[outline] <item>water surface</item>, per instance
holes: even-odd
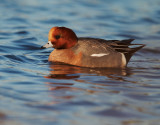
[[[120,125],[156,125],[160,124],[160,75],[160,6],[160,0],[140,0],[129,1],[125,0],[121,1],[101,0],[80,0],[76,1],[70,0],[53,1],[47,0],[29,0],[25,1],[19,0],[1,0],[0,7],[0,80],[0,124],[3,125],[49,125],[53,124],[58,125]],[[49,29],[54,26],[65,26],[74,30],[79,37],[91,37],[107,39],[123,39],[132,38],[136,39],[134,43],[142,43],[147,45],[145,48],[137,52],[132,58],[126,69],[102,69],[84,68],[73,66],[58,64],[52,64],[48,63],[48,56],[53,49],[40,50],[40,46],[46,43]]]

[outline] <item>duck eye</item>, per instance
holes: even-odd
[[[59,35],[55,35],[55,38],[58,39],[62,36]]]

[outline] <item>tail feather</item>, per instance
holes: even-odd
[[[127,63],[128,63],[133,54],[137,51],[145,46],[144,44],[131,44],[131,42],[135,39],[128,39],[126,40],[116,41],[112,44],[111,45],[115,50],[119,52],[124,53],[125,57],[126,57]],[[137,46],[139,47],[135,47],[131,48],[131,46]]]
[[[132,41],[134,41],[134,39],[128,39],[124,40],[117,41],[115,42],[119,45],[127,45],[131,44]]]
[[[136,44],[140,46],[138,47],[131,48],[129,49],[131,50],[126,53],[124,53],[125,56],[127,61],[127,64],[135,52],[139,50],[145,46],[144,44]]]

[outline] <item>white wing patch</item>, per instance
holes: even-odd
[[[101,57],[107,55],[109,55],[109,53],[101,53],[97,54],[93,54],[89,56],[96,57]]]

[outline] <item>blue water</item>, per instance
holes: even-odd
[[[160,125],[160,36],[160,0],[121,0],[123,1],[115,0],[61,0],[57,1],[45,0],[1,0],[0,5],[0,125],[77,125]],[[56,64],[49,64],[47,60],[50,53],[53,49],[40,50],[40,47],[46,43],[49,29],[54,26],[63,26],[68,27],[74,30],[79,37],[91,37],[107,39],[120,39],[135,38],[135,43],[140,43],[148,45],[135,54],[128,65],[128,68],[122,70],[116,69],[96,69],[84,68],[72,66]]]

